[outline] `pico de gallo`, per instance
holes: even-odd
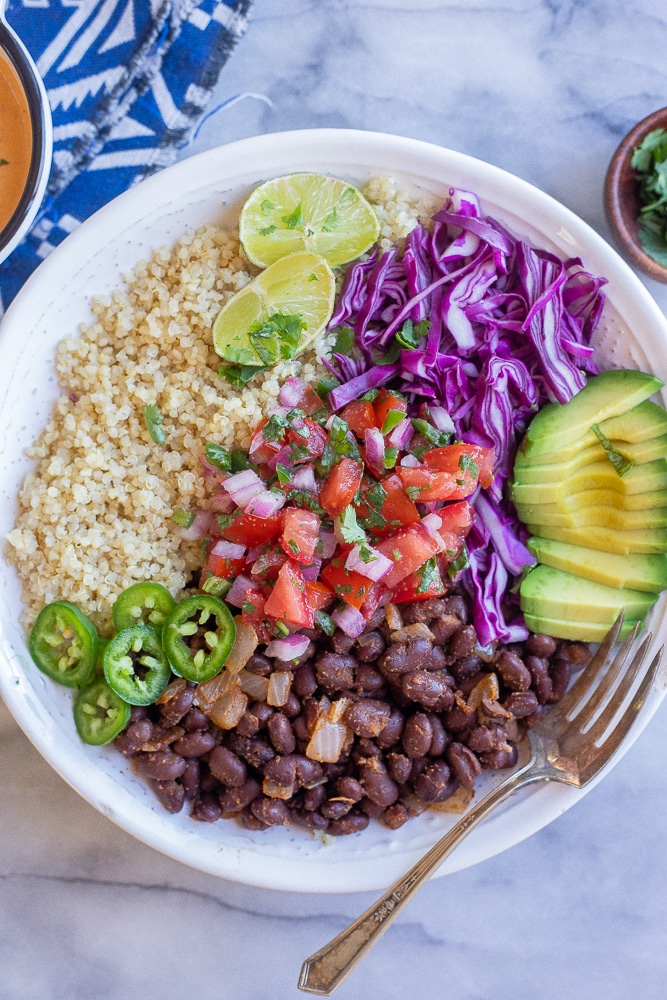
[[[384,604],[420,601],[445,594],[448,583],[467,566],[465,540],[472,525],[474,495],[493,481],[494,449],[452,440],[452,429],[424,403],[412,415],[406,397],[390,389],[372,390],[333,415],[317,391],[293,376],[282,387],[278,407],[254,429],[247,453],[229,452],[209,441],[203,462],[210,489],[210,510],[196,513],[179,511],[175,516],[185,537],[204,536],[200,589],[224,598],[254,630],[260,643],[285,640],[285,649],[299,649],[299,631],[317,629],[331,636],[337,627],[353,638],[360,635],[377,609]]]

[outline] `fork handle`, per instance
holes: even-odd
[[[534,767],[535,762],[533,758],[510,775],[473,806],[408,872],[399,878],[389,890],[363,914],[330,942],[304,961],[298,983],[299,989],[305,992],[326,996],[334,991],[381,936],[397,916],[442,862],[481,820],[510,795],[520,788],[544,777],[543,773]]]

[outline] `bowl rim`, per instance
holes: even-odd
[[[564,256],[576,256],[579,240],[590,258],[604,258],[606,275],[625,297],[623,317],[636,313],[667,343],[667,320],[638,277],[598,233],[554,198],[515,175],[476,158],[431,143],[383,133],[346,129],[309,129],[261,135],[222,145],[185,159],[144,180],[109,203],[63,241],[36,270],[13,301],[0,327],[0,416],[9,405],[6,397],[16,359],[18,335],[44,316],[52,323],[51,301],[63,287],[63,274],[77,289],[77,311],[96,286],[81,287],[81,276],[91,256],[90,240],[112,239],[126,256],[113,279],[115,288],[124,272],[141,257],[141,251],[128,240],[128,234],[158,212],[169,215],[166,226],[180,225],[171,236],[172,243],[182,234],[181,223],[174,206],[180,202],[189,211],[197,191],[223,200],[233,188],[257,175],[259,179],[296,169],[321,169],[331,173],[369,170],[368,177],[388,172],[411,177],[446,189],[458,173],[474,182],[483,201],[505,204],[505,215],[526,219],[524,204],[530,205],[529,221],[549,243],[559,245]],[[412,864],[443,833],[442,814],[430,814],[424,828],[411,829],[409,842],[396,844],[389,836],[381,844],[362,840],[343,847],[332,845],[310,858],[302,844],[286,858],[267,840],[240,848],[221,837],[215,848],[191,831],[183,832],[173,825],[174,818],[128,789],[116,787],[108,774],[102,772],[97,754],[72,756],[62,741],[43,729],[45,712],[38,700],[26,698],[25,664],[11,646],[12,637],[0,619],[0,690],[11,713],[44,758],[83,798],[135,838],[185,864],[223,878],[269,889],[315,893],[368,891],[383,888]],[[603,777],[602,773],[585,791],[550,784],[514,800],[512,808],[498,811],[475,831],[437,873],[439,877],[487,859],[528,837],[570,808]],[[665,696],[664,687],[652,692],[639,725],[612,763],[626,753]],[[19,348],[34,362],[28,343]],[[127,261],[127,245],[136,257]]]
[[[8,24],[0,8],[0,47],[18,75],[28,104],[32,131],[31,160],[22,195],[11,217],[0,232],[0,263],[10,255],[27,232],[33,222],[42,202],[48,181],[52,159],[53,131],[51,110],[46,89],[32,57],[18,36]]]
[[[604,181],[604,203],[607,220],[617,245],[634,266],[646,275],[660,282],[667,282],[667,268],[649,256],[642,248],[638,238],[636,218],[631,217],[628,207],[621,194],[622,180],[630,168],[630,162],[635,147],[647,133],[661,126],[667,128],[667,106],[651,113],[634,125],[624,137],[616,149],[609,164]]]

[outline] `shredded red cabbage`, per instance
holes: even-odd
[[[494,219],[485,215],[474,193],[451,188],[448,199],[427,227],[419,223],[406,238],[404,247],[373,255],[349,267],[329,329],[347,325],[354,330],[355,347],[350,355],[334,355],[325,362],[341,384],[329,393],[330,408],[337,411],[369,390],[389,383],[407,396],[413,413],[426,400],[447,411],[457,439],[494,447],[496,459],[494,483],[476,499],[476,517],[468,542],[470,564],[461,577],[472,598],[474,620],[481,643],[519,639],[526,631],[511,589],[525,566],[534,562],[506,492],[516,450],[532,416],[548,401],[567,402],[585,383],[587,375],[596,373],[590,340],[603,311],[605,279],[588,273],[579,257],[565,260],[516,238]],[[428,320],[428,331],[415,343],[414,326]],[[404,334],[409,326],[413,339]]]

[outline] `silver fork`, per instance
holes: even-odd
[[[644,665],[652,636],[649,632],[626,667],[626,662],[637,634],[638,624],[631,630],[608,666],[609,655],[618,638],[623,620],[622,614],[600,645],[589,664],[564,697],[543,719],[528,731],[530,758],[470,809],[442,839],[357,920],[303,963],[298,984],[300,991],[326,996],[334,991],[381,936],[396,917],[449,854],[495,807],[520,788],[539,781],[555,781],[582,788],[599,773],[619,747],[639,714],[657,674],[663,647],[654,655],[647,669]],[[619,712],[636,681],[639,685],[619,717]]]

